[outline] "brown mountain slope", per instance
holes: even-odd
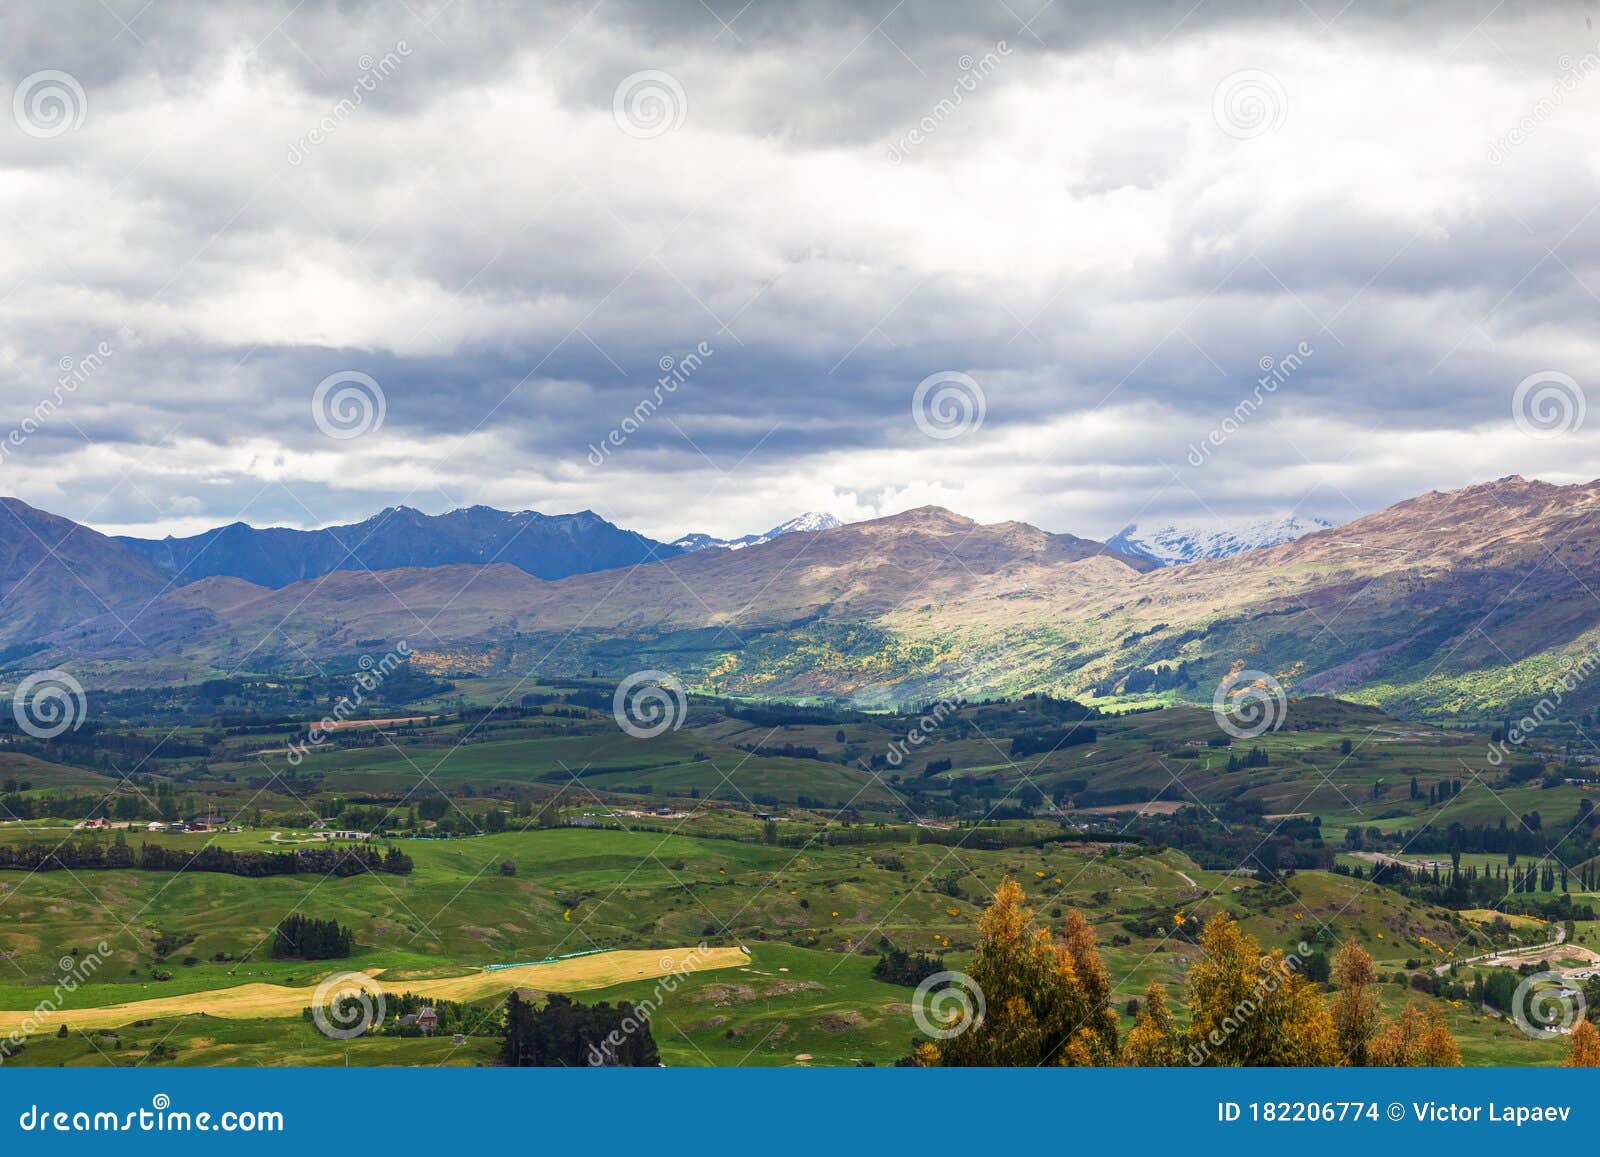
[[[1051,534],[1019,521],[985,525],[938,507],[921,507],[902,514],[818,532],[798,533],[740,551],[690,555],[624,572],[578,576],[552,584],[533,616],[539,629],[611,626],[697,627],[727,625],[758,630],[820,616],[845,620],[871,619],[907,605],[948,600],[960,594],[1040,570],[1067,570],[1092,559],[1126,577],[1151,568],[1149,563],[1110,551],[1103,544],[1069,535]]]
[[[122,544],[68,519],[41,511],[16,498],[0,498],[0,646],[27,647],[51,631],[116,611],[126,623],[142,605],[162,592],[168,584],[164,575]]]
[[[929,613],[902,610],[883,624],[901,639],[1022,639],[1017,649],[1018,685],[1044,685],[1075,693],[1118,691],[1137,673],[1187,662],[1197,685],[1186,692],[1203,699],[1221,675],[1242,665],[1274,673],[1295,692],[1356,693],[1376,686],[1390,707],[1429,700],[1473,710],[1539,693],[1563,653],[1593,646],[1600,627],[1600,482],[1564,487],[1514,477],[1450,492],[1425,494],[1349,524],[1270,549],[1148,573],[1089,589],[1044,578],[1025,596],[996,604],[994,589],[979,591]],[[1025,642],[1045,634],[1071,645],[1068,653],[1039,654]]]
[[[189,655],[222,671],[313,667],[318,658],[370,649],[389,650],[403,640],[411,646],[441,648],[467,641],[488,641],[513,636],[548,584],[506,563],[482,567],[458,565],[377,572],[337,571],[280,589],[270,589],[230,577],[212,576],[173,590],[139,610],[133,625],[145,641],[162,650],[181,644]],[[48,635],[41,657],[64,664],[74,658],[98,664],[135,662],[148,659],[151,648],[133,639],[112,616],[102,615],[80,626]]]
[[[937,508],[777,540],[745,550],[688,555],[665,562],[543,583],[509,567],[446,567],[378,573],[344,572],[270,592],[231,580],[209,580],[156,600],[140,618],[162,641],[182,636],[187,655],[218,669],[269,669],[404,639],[438,670],[466,665],[487,671],[668,669],[692,684],[743,693],[859,695],[871,701],[917,699],[959,688],[969,694],[1044,689],[1075,695],[1142,694],[1152,690],[1206,701],[1218,677],[1241,666],[1269,671],[1294,691],[1377,697],[1388,705],[1472,709],[1537,688],[1565,652],[1600,639],[1600,483],[1564,487],[1512,477],[1447,493],[1431,493],[1293,543],[1223,559],[1159,569],[1107,552],[1100,544],[1015,523],[984,525]],[[128,663],[138,655],[105,617],[52,637],[48,657]]]
[[[272,591],[232,578],[210,578],[171,591],[139,613],[140,635],[164,649],[182,642],[188,655],[220,671],[290,666],[398,640],[459,659],[462,649],[494,647],[512,662],[518,637],[652,634],[732,626],[738,634],[786,628],[809,621],[866,622],[907,606],[938,606],[986,587],[1026,586],[1033,576],[1050,576],[1052,583],[1090,587],[1125,581],[1151,564],[1111,552],[1100,543],[1012,522],[986,526],[939,508],[925,507],[892,517],[816,532],[795,533],[735,552],[700,552],[657,563],[544,582],[508,566],[447,566],[378,572],[341,571]],[[115,619],[105,615],[46,636],[49,648],[40,658],[124,665],[150,656]]]

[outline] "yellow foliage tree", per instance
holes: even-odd
[[[1173,1016],[1167,1005],[1165,991],[1159,983],[1153,980],[1147,986],[1144,1002],[1137,1015],[1135,1025],[1130,1031],[1123,1047],[1123,1064],[1136,1067],[1173,1067],[1182,1063],[1182,1039]]]
[[[1382,1019],[1372,987],[1380,980],[1370,955],[1353,942],[1342,946],[1332,968],[1339,990],[1330,1004],[1282,950],[1266,952],[1226,913],[1212,917],[1201,931],[1200,956],[1189,968],[1187,987],[1188,1031],[1179,1030],[1160,984],[1151,982],[1125,1047],[1119,1051],[1117,1018],[1110,1008],[1111,982],[1088,921],[1075,909],[1067,913],[1059,939],[1036,923],[1019,884],[1008,876],[979,920],[977,949],[965,980],[973,1002],[940,1027],[939,1040],[916,1043],[911,1060],[919,1066],[1012,1066],[1125,1064],[1148,1067],[1192,1065],[1303,1066],[1359,1065],[1452,1067],[1461,1065],[1461,1052],[1439,1009],[1408,1006],[1394,1022]],[[1570,1065],[1600,1066],[1600,1033],[1585,1020],[1574,1029]]]
[[[1372,957],[1354,941],[1348,941],[1341,948],[1333,961],[1332,976],[1339,989],[1332,999],[1330,1010],[1343,1063],[1353,1066],[1366,1066],[1370,1042],[1380,1029],[1381,1017],[1377,995],[1370,989],[1379,979]]]
[[[1569,1055],[1564,1064],[1569,1067],[1600,1067],[1600,1033],[1590,1021],[1583,1019],[1574,1026],[1571,1033]]]
[[[1189,1059],[1192,1064],[1261,1066],[1334,1065],[1341,1060],[1334,1022],[1317,988],[1296,971],[1280,949],[1263,955],[1259,943],[1244,933],[1231,917],[1220,913],[1207,922],[1200,937],[1201,956],[1190,966],[1188,983],[1189,1031]]]
[[[1055,985],[1046,1026],[1053,1048],[1057,1041],[1068,1055],[1057,1064],[1115,1064],[1118,1052],[1118,1019],[1112,1008],[1112,981],[1097,948],[1095,931],[1078,909],[1068,909],[1064,918],[1061,944],[1056,947]]]
[[[1367,1064],[1380,1067],[1459,1067],[1462,1063],[1460,1049],[1446,1025],[1442,1011],[1436,1007],[1423,1012],[1415,1005],[1408,1005],[1396,1020],[1387,1024],[1379,1034],[1371,1040],[1367,1053]]]
[[[1114,1063],[1117,1055],[1117,1018],[1109,1006],[1111,981],[1096,948],[1093,930],[1076,910],[1068,913],[1059,943],[1047,928],[1034,926],[1032,909],[1024,906],[1021,886],[1008,876],[979,922],[978,945],[967,975],[983,996],[985,1014],[943,1026],[948,1038],[918,1046],[912,1058],[919,1063],[964,1066],[1102,1065]]]

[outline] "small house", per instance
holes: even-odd
[[[421,1030],[424,1035],[431,1035],[438,1025],[438,1016],[434,1008],[425,1006],[416,1013],[402,1016],[397,1023],[402,1027],[416,1027]]]

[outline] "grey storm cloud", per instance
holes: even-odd
[[[936,500],[973,515],[1103,535],[1132,519],[1287,513],[1348,517],[1417,492],[1514,472],[1585,477],[1592,426],[1556,443],[1531,439],[1512,421],[1513,388],[1531,373],[1556,370],[1594,387],[1600,295],[1600,171],[1589,127],[1600,104],[1600,58],[1588,3],[1514,12],[1489,4],[1330,4],[734,3],[131,4],[8,4],[0,60],[10,97],[57,69],[80,88],[82,125],[54,135],[0,116],[0,206],[11,225],[0,272],[0,426],[18,427],[75,372],[83,380],[0,461],[0,490],[114,531],[187,532],[232,519],[307,525],[355,519],[398,500],[431,509],[478,501],[555,511],[587,507],[652,534],[760,529],[810,506],[857,518]],[[983,394],[983,422],[959,440],[930,439],[911,413],[917,383],[942,370],[969,374]],[[317,383],[348,370],[380,383],[383,424],[358,438],[330,438],[311,409]],[[1295,365],[1263,396],[1258,379],[1292,353]]]

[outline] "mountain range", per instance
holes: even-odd
[[[552,516],[531,510],[510,512],[480,505],[433,515],[405,506],[390,507],[361,522],[310,530],[276,527],[258,528],[239,521],[191,536],[156,539],[117,537],[166,576],[163,585],[184,585],[209,577],[227,576],[275,590],[341,570],[378,571],[417,567],[506,564],[545,580],[655,562],[702,550],[742,550],[791,534],[831,530],[843,525],[833,514],[807,512],[762,532],[728,539],[695,532],[666,543],[619,527],[589,511]],[[1230,555],[1286,542],[1331,523],[1318,519],[1290,518],[1199,527],[1165,526],[1147,533],[1130,524],[1105,544],[1111,550],[1165,566]]]
[[[732,539],[722,539],[700,533],[690,534],[674,541],[671,545],[685,552],[714,548],[737,550],[749,546],[762,544],[789,533],[804,532],[832,529],[843,525],[838,518],[828,514],[810,512],[784,522],[762,534],[752,534]]]
[[[828,529],[794,531],[740,548],[685,551],[631,568],[543,578],[501,560],[330,572],[276,588],[225,574],[183,583],[140,549],[7,499],[0,569],[0,657],[15,671],[65,666],[88,684],[157,684],[233,672],[295,672],[408,642],[417,664],[445,676],[665,669],[694,687],[746,695],[843,697],[867,705],[1035,691],[1136,704],[1163,697],[1208,702],[1219,679],[1242,668],[1269,673],[1293,693],[1333,694],[1417,716],[1499,712],[1541,696],[1564,671],[1591,669],[1599,660],[1600,482],[1563,487],[1514,477],[1444,493],[1430,492],[1344,525],[1230,556],[1171,566],[1094,541],[1010,521],[985,525],[935,506]],[[1600,696],[1581,686],[1568,699]]]
[[[1291,542],[1313,531],[1330,528],[1335,524],[1322,518],[1290,516],[1276,519],[1217,521],[1180,527],[1169,524],[1146,530],[1132,523],[1107,540],[1108,546],[1123,553],[1145,558],[1162,566],[1180,565],[1203,559],[1221,558]]]
[[[740,549],[798,531],[825,529],[840,525],[833,516],[807,513],[761,534],[722,540],[706,534],[691,534],[668,544],[616,526],[591,511],[553,516],[530,510],[510,512],[480,505],[432,516],[406,506],[391,507],[362,522],[308,531],[288,528],[258,528],[237,522],[185,538],[117,538],[180,585],[215,576],[229,576],[274,590],[341,570],[380,571],[403,568],[504,563],[545,580],[653,562],[701,549]]]
[[[118,539],[182,584],[213,576],[229,576],[274,589],[341,570],[379,571],[407,567],[504,563],[546,580],[641,563],[680,554],[681,549],[614,526],[591,511],[552,516],[529,510],[508,512],[485,506],[463,507],[435,517],[406,506],[388,508],[363,522],[308,531],[285,528],[254,528],[240,521],[187,538]]]

